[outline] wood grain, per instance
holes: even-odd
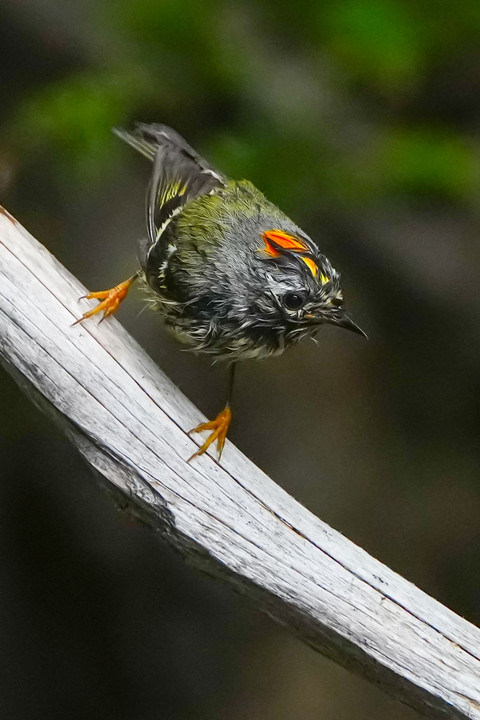
[[[205,455],[186,464],[196,445],[185,431],[202,421],[202,416],[114,319],[71,326],[88,305],[77,301],[86,289],[4,210],[0,208],[0,360],[34,402],[58,423],[109,487],[192,563],[247,595],[251,601],[314,648],[344,666],[382,686],[388,692],[431,718],[480,718],[480,631],[364,552],[301,506],[227,441],[221,465],[213,458]]]

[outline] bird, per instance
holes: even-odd
[[[132,131],[114,128],[116,135],[152,162],[152,171],[146,194],[146,236],[138,244],[139,268],[132,276],[109,290],[90,292],[84,298],[100,300],[97,306],[83,314],[74,325],[102,312],[102,320],[116,312],[134,282],[141,277],[148,292],[150,305],[160,313],[165,324],[184,345],[196,353],[208,354],[214,360],[226,360],[230,367],[226,404],[216,417],[193,428],[190,433],[209,431],[208,437],[188,461],[204,453],[216,441],[220,459],[232,416],[231,404],[237,363],[251,358],[260,359],[278,355],[304,338],[315,338],[322,325],[328,323],[366,336],[363,330],[346,314],[339,274],[311,238],[249,181],[231,179],[202,158],[176,131],[164,124],[137,123]]]

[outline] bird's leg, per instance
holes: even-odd
[[[234,362],[230,368],[229,385],[226,405],[224,409],[219,413],[215,419],[201,424],[189,431],[189,434],[210,430],[212,431],[204,443],[188,460],[188,463],[194,458],[206,452],[206,451],[214,441],[217,441],[217,447],[218,459],[220,459],[223,449],[228,429],[231,421],[232,415],[230,404],[232,397],[236,364]]]
[[[75,325],[100,312],[104,312],[100,322],[117,311],[120,304],[127,294],[131,286],[139,276],[139,271],[125,281],[110,289],[103,291],[91,292],[79,299],[96,299],[100,300],[99,304],[94,308],[84,313],[78,320],[72,324]]]

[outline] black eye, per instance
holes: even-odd
[[[285,293],[283,297],[283,301],[286,307],[291,310],[296,310],[302,307],[306,300],[306,296],[304,293],[291,291]]]
[[[330,300],[331,304],[332,304],[337,307],[342,307],[344,303],[343,298],[337,297],[335,297]]]

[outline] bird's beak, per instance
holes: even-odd
[[[337,319],[330,321],[335,325],[342,328],[346,329],[361,335],[367,339],[369,338],[366,333],[355,323],[348,316],[344,315],[341,319]]]

